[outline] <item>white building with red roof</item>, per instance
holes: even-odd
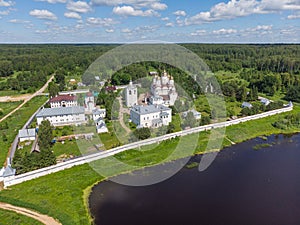
[[[51,98],[49,101],[51,108],[69,107],[77,106],[78,105],[77,98],[75,95],[58,95],[58,96]]]

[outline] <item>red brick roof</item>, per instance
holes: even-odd
[[[117,90],[116,86],[106,86],[106,91],[113,91]]]
[[[92,97],[94,95],[90,92],[89,92],[85,95],[88,97]]]
[[[169,100],[170,100],[170,99],[169,95],[161,95],[161,97],[162,97],[164,101]]]
[[[51,98],[49,102],[51,103],[55,102],[70,101],[76,101],[77,97],[76,99],[76,96],[72,95],[58,95],[58,96]]]

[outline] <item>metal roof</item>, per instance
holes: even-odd
[[[160,112],[164,111],[168,111],[171,110],[171,109],[163,105],[149,105],[145,106],[140,105],[136,106],[133,106],[131,110],[132,111],[133,111],[141,115],[145,115],[147,114]]]
[[[84,107],[79,106],[75,106],[73,107],[69,107],[51,108],[44,108],[39,111],[36,116],[37,117],[57,116],[64,115],[84,114]]]
[[[243,102],[242,107],[246,107],[250,108],[253,107],[251,103],[247,102]]]
[[[194,109],[192,109],[187,111],[186,111],[182,113],[183,117],[186,117],[189,112],[192,112],[194,117],[202,116],[200,115],[202,114]]]
[[[91,112],[95,115],[101,115],[101,114],[106,112],[106,109],[95,109]]]
[[[19,130],[18,137],[21,138],[31,137],[35,137],[36,133],[35,129],[34,128],[32,129],[25,129]]]

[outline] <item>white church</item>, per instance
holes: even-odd
[[[156,104],[162,104],[166,106],[173,106],[175,102],[178,97],[178,93],[177,93],[173,77],[170,75],[165,71],[164,71],[161,76],[155,75],[152,82],[151,89],[151,96],[149,100],[151,104],[155,105]]]
[[[125,90],[125,98],[126,106],[129,107],[129,108],[134,106],[138,104],[138,93],[136,85],[133,85],[132,81],[131,80],[129,84]]]

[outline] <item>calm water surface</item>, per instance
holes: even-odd
[[[251,225],[255,224],[270,225],[281,225],[300,224],[300,134],[287,138],[282,135],[269,137],[267,142],[259,138],[236,145],[221,151],[211,166],[205,171],[200,173],[197,168],[191,169],[183,169],[173,177],[159,184],[143,187],[132,187],[116,184],[112,182],[104,182],[94,187],[90,197],[90,205],[91,211],[97,225],[217,225],[221,224],[236,225]],[[273,143],[272,147],[253,150],[253,146],[261,143]],[[196,156],[192,160],[199,161],[201,156]]]

